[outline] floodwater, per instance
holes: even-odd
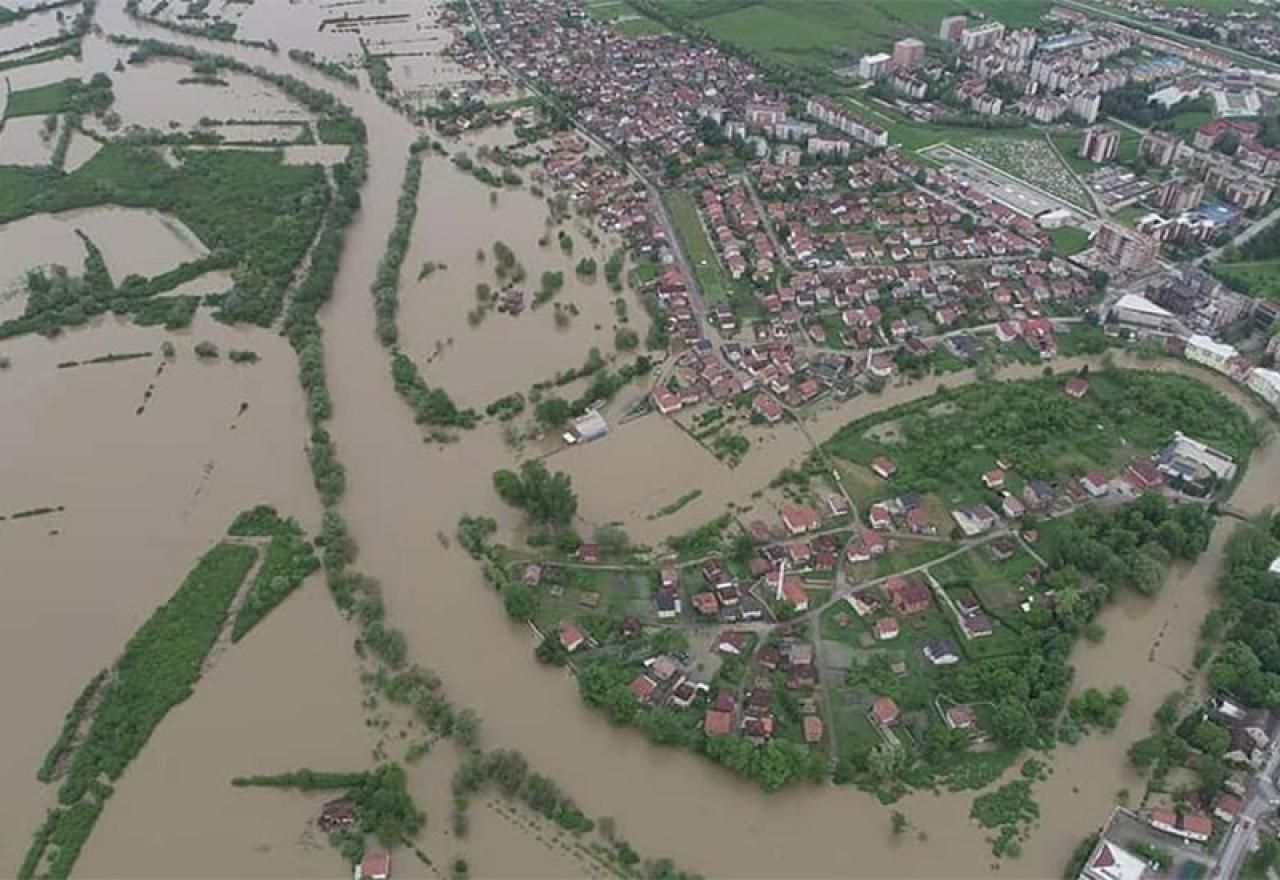
[[[603,243],[592,248],[576,222],[547,230],[548,206],[525,188],[497,190],[456,169],[449,158],[433,157],[425,160],[419,212],[402,273],[400,321],[402,344],[422,367],[427,382],[445,387],[461,404],[481,407],[513,391],[527,392],[532,383],[550,379],[558,372],[582,365],[593,346],[606,355],[614,350],[615,297],[601,276],[609,251]],[[524,291],[525,310],[517,317],[491,310],[478,326],[470,325],[467,314],[477,306],[476,286],[483,283],[499,291],[492,244],[506,242],[529,275],[517,288]],[[554,299],[537,308],[530,308],[543,271],[562,272],[565,285]],[[643,339],[648,327],[648,317],[634,294],[624,293],[629,323]],[[590,254],[602,269],[594,282],[582,282],[574,271],[578,261]],[[579,311],[564,330],[556,325],[555,305]],[[556,232],[562,228],[573,238],[573,254],[567,257],[558,246]],[[423,264],[429,261],[445,267],[419,279]],[[452,148],[474,155],[476,141],[466,140]],[[549,247],[537,244],[542,235],[549,235]],[[484,251],[484,261],[477,260],[477,251]]]
[[[115,101],[112,109],[120,116],[123,128],[134,125],[165,131],[188,131],[197,128],[202,119],[306,122],[311,116],[306,110],[273,85],[238,72],[222,71],[217,76],[227,85],[212,85],[199,82],[180,82],[194,75],[191,66],[183,62],[159,59],[139,65],[127,65],[123,72],[111,71]],[[99,130],[102,126],[91,117],[86,119],[86,126]],[[297,136],[296,126],[289,126],[286,137]],[[235,131],[226,134],[229,138],[244,136]],[[110,136],[104,129],[99,134]]]
[[[76,231],[82,232],[101,250],[109,272],[116,284],[132,273],[149,278],[209,252],[191,231],[176,218],[148,209],[95,207],[54,214],[35,215],[0,226],[0,254],[21,255],[21,260],[6,259],[0,265],[0,287],[22,279],[28,269],[36,266],[63,265],[74,275],[82,274],[86,248]]]
[[[8,414],[0,428],[0,481],[4,515],[42,507],[62,507],[59,513],[0,522],[0,558],[6,561],[0,622],[0,693],[5,694],[5,750],[0,759],[0,828],[0,871],[14,870],[53,792],[33,777],[72,700],[95,671],[111,663],[133,631],[173,592],[198,556],[224,532],[237,511],[258,503],[271,503],[315,529],[320,513],[302,452],[304,409],[292,352],[284,340],[268,332],[234,330],[199,317],[192,331],[174,334],[121,324],[109,317],[54,341],[35,336],[6,341],[0,347],[12,365],[0,374],[0,409]],[[330,674],[317,694],[293,694],[274,687],[263,696],[298,708],[297,724],[243,725],[234,710],[223,710],[221,723],[254,728],[258,739],[242,760],[314,737],[314,748],[347,741],[345,708],[310,730],[320,711],[305,710],[329,691],[347,693]],[[350,643],[346,638],[271,640],[272,631],[288,631],[295,596],[238,648],[227,653],[211,679],[230,674],[241,648],[259,655],[288,650],[284,660],[263,661],[262,682],[270,681],[273,662],[327,669],[349,667]],[[258,352],[262,361],[252,366],[197,362],[191,347],[202,339]],[[232,741],[211,723],[205,737],[190,741],[191,751],[164,764],[201,764],[215,747]],[[57,363],[125,352],[152,352],[148,358],[58,370]],[[120,801],[149,789],[147,765],[139,764],[117,787]],[[321,588],[309,587],[324,599],[302,625],[322,633],[331,607]],[[173,340],[178,357],[159,374],[161,342]],[[151,801],[161,809],[172,809],[171,792]],[[252,689],[240,694],[247,706],[254,698]],[[200,803],[183,806],[199,815]],[[144,870],[141,861],[126,874]]]
[[[649,857],[666,856],[712,877],[838,876],[953,877],[987,874],[992,860],[981,831],[967,819],[972,796],[912,795],[899,805],[928,841],[891,835],[887,810],[867,796],[846,788],[797,789],[770,797],[692,754],[654,748],[635,732],[615,729],[581,705],[570,676],[535,664],[529,630],[510,624],[471,559],[435,540],[467,512],[514,520],[492,492],[490,473],[512,462],[495,426],[489,424],[445,447],[428,446],[388,380],[388,355],[376,340],[369,287],[393,221],[407,149],[419,132],[364,91],[345,90],[280,56],[218,44],[211,48],[299,75],[343,95],[369,125],[371,164],[363,210],[350,230],[333,301],[321,315],[335,416],[330,426],[349,479],[342,509],[361,547],[360,568],[381,579],[390,619],[407,633],[412,659],[438,672],[455,698],[483,716],[485,746],[517,748],[593,814],[614,816],[619,832]],[[58,517],[0,523],[0,557],[6,560],[6,608],[0,624],[0,692],[8,696],[0,827],[34,828],[47,794],[30,777],[79,687],[163,598],[236,509],[269,500],[314,526],[318,513],[301,451],[305,424],[291,356],[281,339],[259,332],[245,345],[265,355],[257,367],[195,364],[188,345],[206,336],[226,347],[235,331],[204,323],[183,340],[180,362],[167,369],[144,416],[132,415],[155,368],[153,359],[56,372],[56,360],[159,345],[164,333],[106,325],[54,342],[28,338],[2,345],[15,367],[0,377],[0,411],[23,414],[19,429],[0,429],[0,480],[13,507],[66,504]],[[295,795],[221,788],[230,775],[325,762],[349,767],[369,760],[349,658],[352,630],[339,626],[319,589],[309,586],[221,659],[190,701],[175,711],[122,781],[83,857],[85,876],[307,876],[336,871],[336,857],[298,844],[313,804]],[[565,258],[536,248],[544,214],[527,194],[502,193],[494,210],[484,187],[434,159],[424,173],[421,207],[401,291],[403,341],[432,381],[474,406],[580,362],[597,334],[611,340],[609,297],[602,284],[578,288]],[[1223,521],[1207,553],[1147,603],[1129,599],[1106,610],[1107,640],[1078,651],[1079,686],[1125,684],[1133,697],[1119,731],[1053,753],[1054,776],[1037,788],[1043,817],[1022,858],[1003,867],[1014,876],[1057,876],[1074,843],[1104,820],[1117,788],[1129,784],[1124,752],[1186,669],[1231,521]],[[694,486],[707,495],[652,528],[676,531],[748,495],[808,448],[798,430],[755,445],[737,470],[728,470],[656,416],[620,426],[599,443],[554,457],[556,467],[573,471],[589,522],[653,511]],[[447,836],[449,745],[409,771],[431,818],[423,847],[439,860],[464,853],[478,876],[564,877],[583,873],[580,864],[483,802],[473,806],[472,833],[462,845]],[[513,319],[493,313],[474,331],[464,320],[481,273],[473,255],[500,236],[515,248],[533,277],[551,265],[566,272],[561,299],[584,309],[569,331],[555,332],[549,307]],[[825,411],[805,426],[817,442],[860,414],[932,393],[932,378]],[[1266,504],[1280,482],[1280,457],[1273,443],[1256,456],[1234,501],[1250,511]],[[316,5],[256,3],[248,9],[270,21],[284,47],[314,48],[311,31],[288,32],[295,13]],[[150,34],[123,17],[120,0],[103,0],[98,20],[110,32]],[[16,864],[26,837],[0,837],[0,864]],[[396,874],[423,877],[429,870],[401,855]],[[418,284],[418,268],[429,258],[449,265]],[[437,342],[453,337],[443,356],[426,363]],[[155,84],[161,107],[177,87]],[[231,432],[239,400],[253,404]]]
[[[32,116],[7,120],[0,132],[0,165],[23,165],[28,166],[45,165],[49,163],[56,139],[56,128],[54,134],[45,134],[44,117]]]

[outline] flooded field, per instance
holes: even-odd
[[[52,131],[45,128],[45,119],[37,117],[24,117],[6,121],[0,133],[0,164],[33,166],[48,164],[53,151],[57,128]]]
[[[71,701],[91,676],[114,659],[137,626],[173,592],[196,557],[223,533],[237,511],[260,502],[271,502],[315,528],[319,508],[302,455],[303,402],[294,375],[294,358],[283,340],[271,333],[239,331],[199,320],[190,333],[176,334],[121,325],[111,318],[53,341],[31,336],[0,345],[12,364],[0,377],[0,408],[22,418],[9,420],[0,435],[0,485],[4,485],[4,515],[44,507],[61,508],[54,513],[0,523],[0,557],[5,560],[4,614],[0,616],[0,690],[7,700],[5,752],[0,761],[0,785],[10,794],[0,806],[0,826],[15,830],[0,837],[0,865],[16,866],[44,809],[46,790],[33,776]],[[306,654],[290,654],[296,673],[328,660],[349,665],[349,640],[299,641]],[[197,362],[190,349],[201,340],[258,351],[261,361],[253,366]],[[260,739],[251,755],[276,738],[295,746],[308,730],[289,716],[277,724],[252,729]],[[186,765],[228,737],[211,729],[188,743]],[[136,360],[59,369],[57,364],[128,352],[151,352]],[[309,625],[318,626],[333,613],[322,588]],[[178,351],[173,363],[163,364],[159,349],[170,338]],[[242,647],[269,640],[270,622]],[[154,805],[164,810],[170,796],[157,796]],[[294,613],[289,603],[277,612],[283,618]],[[131,772],[121,795],[136,781]],[[339,690],[332,680],[320,691]]]
[[[207,249],[189,229],[175,218],[151,210],[105,207],[69,211],[54,215],[41,214],[0,226],[0,253],[22,254],[22,261],[6,260],[0,267],[0,288],[20,279],[28,269],[37,266],[62,265],[73,275],[81,274],[86,249],[78,233],[83,233],[101,250],[109,271],[117,282],[131,274],[150,277],[207,253]]]
[[[305,122],[310,117],[306,111],[276,88],[246,75],[223,71],[217,77],[227,85],[216,85],[192,80],[192,68],[188,65],[166,60],[153,60],[141,65],[128,65],[124,71],[111,73],[116,98],[113,107],[125,127],[132,125],[168,131],[189,131],[198,127],[202,119]],[[233,140],[246,126],[236,126],[225,137]],[[290,137],[296,136],[296,128],[288,125]]]
[[[375,336],[369,288],[391,227],[407,150],[419,131],[364,90],[347,90],[279,54],[209,43],[208,47],[339,91],[369,126],[371,164],[361,212],[350,229],[332,303],[321,313],[334,413],[331,429],[348,477],[342,509],[361,548],[360,568],[382,580],[389,619],[408,636],[410,658],[439,673],[451,695],[483,717],[483,745],[519,749],[595,816],[608,815],[645,856],[667,856],[710,877],[968,877],[989,873],[990,848],[968,816],[971,796],[910,795],[899,806],[928,841],[892,836],[887,809],[856,790],[822,787],[769,796],[695,756],[660,749],[583,708],[568,673],[535,664],[531,632],[508,622],[472,560],[444,542],[462,513],[493,515],[508,529],[515,519],[492,492],[491,472],[514,460],[496,425],[487,424],[445,447],[427,445],[388,379],[388,357]],[[192,562],[245,506],[270,502],[314,531],[321,513],[303,452],[307,426],[293,352],[274,332],[229,329],[203,318],[181,335],[104,321],[52,341],[36,337],[0,342],[13,367],[0,374],[0,410],[15,415],[0,432],[0,476],[6,513],[50,505],[50,515],[0,522],[0,557],[7,562],[0,630],[0,689],[7,701],[0,815],[0,873],[17,864],[50,794],[32,776],[74,695],[174,588]],[[121,781],[78,867],[83,876],[336,876],[339,857],[306,828],[318,799],[287,792],[232,789],[231,776],[308,766],[355,770],[373,764],[351,645],[356,630],[340,621],[321,585],[313,580],[218,662],[191,699],[174,711]],[[400,291],[402,341],[430,382],[446,388],[464,405],[480,406],[581,362],[592,345],[611,352],[616,312],[605,284],[578,282],[572,266],[588,250],[574,224],[574,256],[540,246],[547,206],[524,189],[493,192],[440,157],[426,161],[418,217]],[[1106,641],[1077,651],[1078,687],[1125,685],[1133,697],[1118,730],[1053,754],[1053,776],[1036,787],[1043,820],[1008,875],[1056,877],[1075,842],[1103,820],[1119,787],[1131,787],[1124,755],[1166,693],[1183,682],[1229,528],[1220,522],[1209,551],[1151,600],[1125,599],[1105,613]],[[629,518],[636,539],[652,540],[703,522],[750,495],[810,448],[800,431],[751,432],[751,451],[731,470],[669,421],[651,416],[621,425],[599,443],[555,455],[554,466],[572,473],[587,523]],[[422,847],[437,860],[465,852],[476,876],[565,877],[587,872],[565,843],[496,800],[478,799],[465,844],[448,835],[452,745],[409,769],[412,787],[431,817]],[[103,249],[113,275],[154,272],[187,258],[200,246],[152,214],[41,217],[1,231],[0,272],[14,277],[41,260],[78,263],[77,224]],[[117,107],[128,123],[192,126],[202,117],[276,119],[301,115],[278,93],[252,82],[225,87],[176,85],[185,67],[154,63],[117,77]],[[493,241],[506,241],[526,267],[530,292],[544,269],[564,272],[565,287],[554,300],[579,309],[566,328],[556,327],[551,305],[513,317],[492,312],[475,328],[467,321],[479,282],[493,283]],[[339,58],[359,50],[348,28],[318,30],[328,4],[210,4],[238,17],[240,35]],[[823,411],[804,425],[817,443],[858,415],[930,394],[940,381],[930,379]],[[1274,442],[1257,454],[1234,501],[1249,511],[1273,501],[1280,459]],[[93,73],[93,63],[119,54],[87,39],[85,59],[14,71],[28,83]],[[190,348],[202,339],[259,353],[254,366],[196,362]],[[129,21],[119,0],[102,0],[98,21],[108,32],[182,39]],[[377,26],[361,36],[412,45],[417,21],[434,28],[431,4],[407,24]],[[58,369],[57,363],[128,351],[151,352],[136,361]],[[703,496],[666,518],[645,518],[695,487]],[[429,876],[432,871],[402,853],[396,876]],[[163,340],[173,339],[178,358],[159,373]],[[389,3],[342,7],[390,14],[410,5]],[[631,323],[643,336],[644,313],[628,294]],[[1038,375],[1039,367],[1005,370],[1003,378]],[[447,266],[418,279],[427,260]],[[206,275],[200,293],[227,279]]]
[[[437,157],[425,161],[418,219],[402,275],[400,320],[402,343],[420,365],[426,379],[446,388],[463,404],[481,408],[497,398],[581,365],[593,346],[606,355],[614,350],[615,295],[600,277],[588,283],[575,276],[575,265],[586,255],[602,264],[610,252],[603,243],[592,247],[575,223],[563,227],[574,239],[573,253],[567,256],[557,244],[555,230],[547,231],[548,205],[525,188],[496,190],[456,170],[447,158]],[[499,290],[493,246],[497,241],[508,245],[528,274],[525,281],[514,286],[524,292],[525,310],[517,316],[491,311],[476,325],[467,316],[477,305],[477,284]],[[551,301],[537,308],[529,308],[544,270],[563,273],[564,287]],[[643,337],[648,328],[648,318],[635,296],[625,292],[629,324]],[[557,323],[556,306],[576,312],[563,327]],[[424,277],[419,277],[426,262],[444,266]],[[546,234],[550,240],[543,246],[538,240]]]

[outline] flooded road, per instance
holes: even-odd
[[[571,678],[533,662],[530,632],[509,623],[472,560],[435,540],[465,513],[512,517],[495,499],[490,474],[513,459],[491,423],[443,448],[427,446],[389,380],[387,354],[376,340],[369,287],[391,226],[413,126],[367,93],[342,87],[277,55],[220,44],[206,47],[299,75],[347,100],[369,126],[371,164],[361,213],[351,227],[332,303],[321,313],[335,414],[330,427],[349,478],[342,509],[361,547],[360,569],[382,579],[389,618],[408,635],[412,659],[438,672],[456,701],[480,712],[486,746],[519,749],[591,813],[615,817],[619,832],[648,857],[668,856],[711,877],[953,877],[986,875],[992,858],[982,833],[968,819],[971,796],[912,795],[899,805],[928,841],[891,835],[888,809],[847,787],[801,788],[770,797],[692,754],[651,747],[638,732],[617,730],[581,705]],[[11,794],[0,806],[0,825],[24,836],[0,836],[0,865],[15,865],[44,806],[44,790],[31,778],[65,710],[84,681],[110,659],[238,509],[265,500],[315,526],[319,510],[300,449],[307,431],[291,353],[279,338],[260,332],[244,344],[265,356],[254,368],[196,364],[188,344],[205,336],[226,347],[237,330],[198,325],[142,418],[132,415],[157,364],[154,359],[56,372],[53,361],[108,351],[158,348],[163,333],[109,325],[52,343],[38,338],[3,344],[16,366],[0,379],[0,408],[31,416],[0,431],[0,480],[13,507],[66,504],[62,518],[0,524],[0,556],[8,563],[0,641],[0,687],[11,707],[0,779]],[[192,699],[174,712],[120,784],[79,866],[83,876],[334,876],[337,856],[299,843],[310,808],[298,795],[230,789],[230,775],[303,766],[359,767],[371,761],[350,653],[353,632],[314,584],[277,611],[243,645],[225,654]],[[400,291],[406,346],[423,361],[443,338],[456,343],[423,373],[474,406],[580,362],[593,339],[611,336],[608,312],[586,316],[589,297],[607,298],[602,283],[570,293],[567,266],[565,296],[583,301],[582,338],[557,336],[549,314],[524,314],[518,332],[498,314],[473,331],[464,321],[477,273],[474,255],[502,233],[530,264],[543,221],[526,193],[502,193],[494,210],[483,187],[434,159],[427,166],[407,274],[430,258],[451,267]],[[1037,789],[1043,817],[1022,858],[1002,868],[1013,876],[1057,876],[1074,843],[1103,820],[1117,789],[1127,784],[1124,752],[1187,666],[1231,521],[1222,522],[1207,553],[1148,603],[1126,600],[1106,610],[1107,641],[1078,650],[1079,686],[1124,684],[1133,697],[1118,731],[1054,753],[1054,775]],[[705,496],[653,528],[675,532],[740,501],[809,448],[797,430],[756,446],[736,471],[724,468],[670,424],[650,416],[619,428],[601,443],[555,457],[555,466],[573,472],[588,522],[654,510],[691,486]],[[464,850],[476,876],[563,877],[580,873],[580,865],[481,803],[464,847],[447,837],[449,745],[409,771],[413,786],[431,813],[423,849],[442,857]],[[822,413],[807,428],[820,441],[850,419],[964,381],[954,376],[897,387]],[[1256,456],[1235,499],[1249,510],[1266,505],[1280,482],[1280,458],[1273,443]],[[286,24],[294,8],[258,3],[251,14],[269,16],[283,46],[310,48],[311,31],[293,38]],[[148,34],[123,15],[121,0],[102,0],[98,21],[111,33]],[[430,874],[406,856],[397,860],[398,877]],[[244,423],[228,430],[241,400],[252,403]],[[1004,371],[1002,378],[1039,374],[1039,367]]]

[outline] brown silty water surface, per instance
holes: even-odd
[[[408,634],[412,658],[440,673],[453,697],[482,715],[486,745],[518,748],[596,815],[611,815],[637,848],[709,875],[749,877],[899,876],[958,877],[987,874],[992,860],[982,833],[967,818],[972,795],[912,795],[898,805],[929,840],[893,839],[885,808],[859,792],[826,786],[768,796],[691,754],[659,749],[582,708],[569,676],[534,664],[529,631],[509,624],[471,559],[435,540],[467,512],[513,519],[495,500],[489,474],[513,461],[495,426],[487,425],[443,449],[427,445],[388,381],[388,356],[375,339],[369,286],[391,225],[413,127],[362,91],[346,89],[276,56],[217,44],[211,48],[294,73],[343,96],[369,124],[371,163],[363,210],[351,228],[333,302],[322,313],[335,415],[331,428],[349,476],[342,508],[361,546],[360,568],[382,579],[390,619]],[[301,452],[305,423],[291,355],[282,341],[258,332],[250,344],[265,360],[242,371],[183,358],[165,374],[144,417],[131,414],[156,364],[152,360],[56,372],[54,361],[159,341],[165,334],[106,325],[59,340],[4,343],[16,366],[0,380],[2,411],[21,414],[20,429],[0,431],[0,474],[16,508],[54,502],[68,506],[61,517],[0,524],[0,554],[9,561],[0,692],[11,695],[2,772],[8,792],[0,822],[26,834],[39,819],[47,792],[30,777],[82,682],[111,658],[239,508],[267,500],[315,525],[318,511]],[[190,701],[173,712],[120,784],[79,866],[83,876],[331,876],[337,857],[312,853],[300,840],[314,804],[292,794],[231,791],[228,776],[314,765],[363,766],[370,762],[349,650],[353,631],[339,625],[322,591],[313,585],[278,609],[246,642],[224,655]],[[473,257],[503,230],[536,281],[535,256],[563,265],[563,258],[516,241],[541,234],[543,213],[527,193],[503,193],[493,210],[486,189],[439,160],[428,161],[407,277],[426,259],[444,260],[450,268],[401,289],[404,340],[428,377],[473,406],[580,362],[596,331],[585,318],[586,298],[606,295],[602,285],[573,292],[570,265],[562,299],[584,302],[584,312],[564,334],[555,332],[549,312],[489,318],[475,331],[464,322],[478,270]],[[1223,521],[1208,552],[1150,601],[1124,600],[1105,613],[1106,642],[1077,650],[1078,687],[1125,685],[1133,697],[1118,731],[1054,752],[1052,777],[1036,788],[1043,818],[1020,859],[1001,869],[1014,876],[1057,876],[1074,843],[1103,820],[1120,786],[1137,790],[1124,757],[1167,692],[1181,685],[1231,522]],[[555,456],[555,466],[573,473],[587,522],[638,517],[697,487],[704,497],[651,526],[655,535],[706,520],[750,493],[809,448],[795,429],[755,445],[740,467],[730,471],[664,421],[648,417],[620,427],[602,442]],[[431,817],[423,848],[442,859],[462,850],[478,875],[555,877],[582,874],[582,866],[482,802],[464,846],[446,836],[451,747],[442,747],[409,773]],[[852,418],[930,393],[938,382],[929,379],[825,411],[806,426],[818,441]],[[1280,461],[1273,444],[1256,455],[1236,496],[1235,504],[1251,511],[1274,501]],[[320,43],[311,30],[290,31],[292,5],[258,3],[253,14],[270,18],[284,48]],[[103,0],[99,20],[110,33],[153,33],[125,19],[118,0]],[[26,838],[0,838],[0,864],[17,864]],[[203,324],[191,336],[227,343],[228,329]],[[242,397],[252,405],[235,433],[227,425]],[[397,875],[424,876],[428,869],[402,856]],[[455,345],[428,364],[435,342],[451,336]]]

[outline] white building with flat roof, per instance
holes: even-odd
[[[1280,372],[1267,369],[1254,369],[1250,374],[1246,383],[1249,388],[1255,392],[1274,408],[1280,411]]]
[[[858,72],[861,78],[869,81],[878,79],[887,74],[892,56],[886,53],[876,53],[862,56],[859,61]]]
[[[1226,372],[1228,364],[1238,356],[1238,352],[1233,346],[1216,342],[1210,337],[1198,334],[1190,337],[1186,343],[1185,353],[1188,360],[1204,365],[1220,372]]]

